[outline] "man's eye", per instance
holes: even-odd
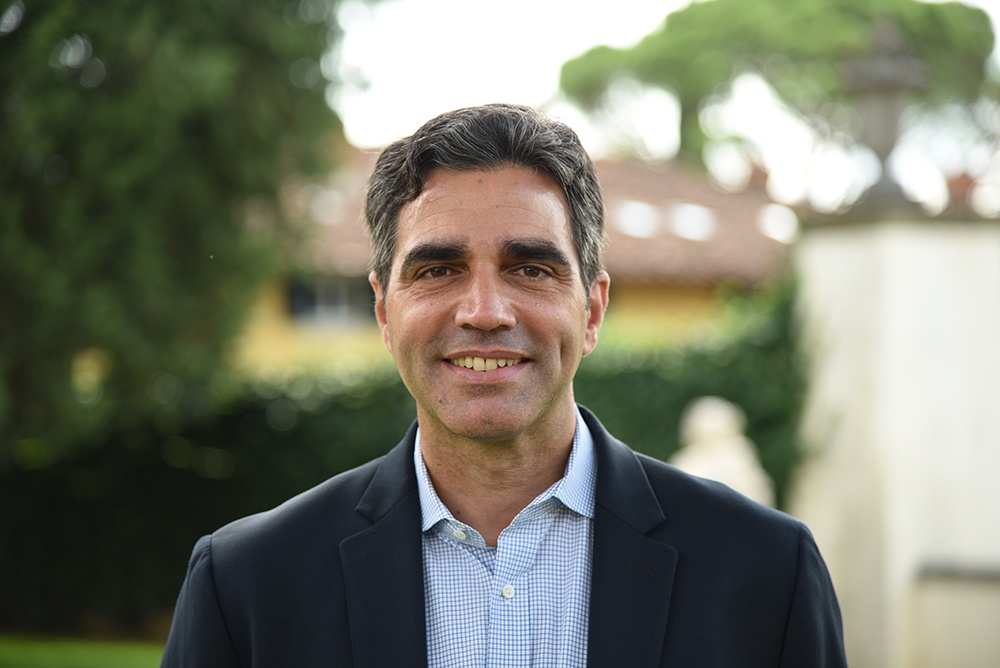
[[[431,267],[423,271],[421,275],[427,278],[441,278],[449,275],[450,271],[449,267],[442,267]]]
[[[542,277],[547,274],[542,268],[535,266],[525,266],[520,268],[521,273],[526,277],[531,278],[538,278]]]

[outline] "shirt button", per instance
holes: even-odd
[[[453,536],[457,539],[463,541],[467,539],[467,534],[461,529],[454,529]]]
[[[508,600],[512,599],[515,595],[515,590],[513,586],[509,584],[502,586],[501,595],[504,599]]]

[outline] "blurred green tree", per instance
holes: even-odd
[[[319,63],[338,34],[334,0],[180,0],[168,3],[137,3],[120,0],[15,0],[0,12],[0,465],[43,466],[104,431],[158,412],[168,424],[172,410],[204,408],[208,384],[259,280],[277,265],[289,227],[282,219],[279,197],[284,177],[320,168],[331,156],[340,123],[324,101],[328,82]]]
[[[790,108],[803,115],[822,131],[839,119],[845,88],[839,67],[847,60],[859,58],[870,48],[875,20],[881,16],[893,22],[916,55],[929,67],[932,84],[922,94],[922,101],[932,106],[952,102],[970,102],[982,96],[997,97],[999,72],[989,72],[987,63],[995,42],[989,17],[980,9],[957,2],[933,4],[910,0],[799,0],[711,0],[694,3],[669,15],[660,27],[631,48],[596,47],[562,66],[560,85],[564,92],[587,110],[598,107],[615,78],[625,77],[668,90],[677,97],[681,113],[681,156],[698,162],[707,137],[698,119],[701,108],[743,72],[755,72],[763,77]]]

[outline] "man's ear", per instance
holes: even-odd
[[[583,348],[583,355],[588,355],[596,346],[599,332],[608,304],[609,297],[610,277],[606,271],[600,271],[590,287],[589,298],[589,306],[587,316],[586,331]]]
[[[374,311],[376,319],[380,328],[383,342],[390,354],[392,349],[387,322],[387,317],[384,291],[374,270],[369,275],[369,281],[373,289],[375,297]]]

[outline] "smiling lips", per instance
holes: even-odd
[[[507,367],[516,365],[521,363],[522,359],[511,359],[489,358],[467,356],[449,360],[454,365],[478,371],[491,371],[501,367]]]

